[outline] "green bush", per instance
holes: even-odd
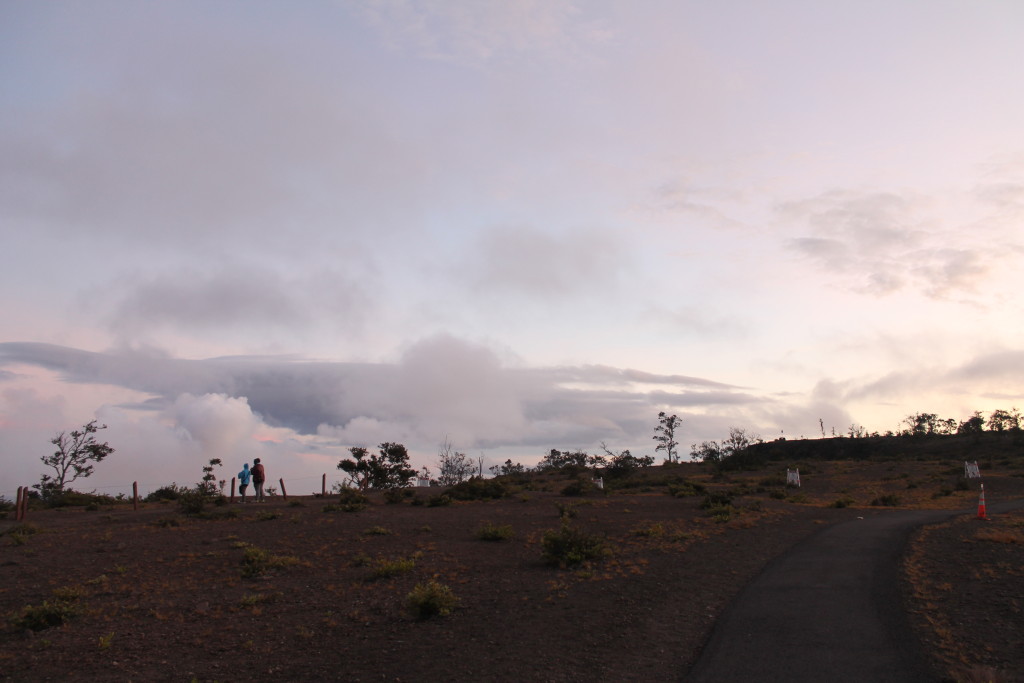
[[[542,549],[542,557],[548,565],[565,568],[581,564],[589,560],[597,560],[608,554],[609,550],[605,540],[600,537],[573,526],[564,521],[558,531],[550,530],[544,533],[541,543]]]
[[[424,584],[417,584],[407,596],[406,604],[411,613],[418,619],[422,620],[435,616],[448,616],[458,605],[459,601],[450,588],[434,580],[431,580]]]
[[[476,535],[478,539],[488,541],[504,541],[512,538],[514,534],[511,525],[498,525],[487,523],[478,529]]]
[[[39,631],[62,625],[81,615],[81,609],[76,603],[60,600],[44,601],[41,605],[24,607],[20,612],[13,617],[12,623],[15,628],[22,630],[26,629],[34,631]]]
[[[603,490],[598,488],[596,484],[592,481],[587,479],[577,479],[571,482],[561,490],[561,495],[566,496],[581,496],[599,494],[604,494]]]
[[[701,495],[705,493],[706,489],[704,485],[699,483],[686,481],[668,483],[668,494],[674,497],[693,497]]]
[[[389,559],[381,557],[374,561],[371,570],[371,578],[376,579],[391,578],[412,571],[415,567],[416,562],[414,557]]]
[[[415,491],[409,488],[399,488],[398,487],[385,489],[383,495],[385,502],[389,504],[399,504],[408,499],[415,497]]]
[[[347,487],[343,487],[340,492],[338,505],[341,511],[348,512],[356,512],[365,509],[369,504],[369,499],[362,493],[354,489]]]
[[[710,509],[731,506],[733,501],[733,497],[731,493],[727,492],[710,492],[705,495],[704,499],[700,505],[701,509]]]
[[[170,485],[161,487],[148,494],[142,501],[153,503],[165,501],[174,501],[178,499],[182,493],[188,491],[187,487],[178,486],[175,482]]]
[[[887,494],[876,498],[870,502],[871,506],[899,506],[901,502],[900,498],[894,494]]]
[[[509,495],[509,486],[499,479],[483,479],[479,477],[474,477],[468,480],[455,485],[446,490],[444,494],[452,499],[465,501],[476,500],[500,499]]]
[[[242,574],[243,578],[257,578],[272,570],[291,566],[299,563],[298,558],[291,556],[285,556],[273,555],[266,550],[250,545],[245,545],[244,550]]]

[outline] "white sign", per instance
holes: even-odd
[[[981,478],[979,467],[977,461],[970,463],[966,461],[964,463],[965,472],[964,477],[968,479],[973,478]]]
[[[787,469],[787,486],[794,486],[799,487],[801,486],[799,470],[791,470]]]

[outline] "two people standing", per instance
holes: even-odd
[[[248,502],[246,499],[246,492],[251,479],[254,486],[254,494],[255,502],[264,502],[264,496],[265,470],[259,458],[255,458],[253,467],[250,469],[248,462],[244,464],[243,469],[238,475],[240,486],[241,502]]]

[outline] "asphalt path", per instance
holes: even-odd
[[[864,517],[825,528],[774,560],[737,596],[717,622],[698,661],[684,678],[687,683],[759,682],[903,683],[940,681],[941,677],[931,668],[909,626],[900,590],[900,560],[911,532],[922,525],[937,523],[969,512],[959,511],[893,511],[869,513]],[[1011,501],[986,508],[989,515],[1022,506],[1023,501]]]

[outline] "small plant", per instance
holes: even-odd
[[[565,568],[581,564],[589,560],[600,559],[609,553],[605,539],[586,532],[563,521],[562,525],[558,531],[550,530],[544,533],[541,543],[542,549],[542,557],[549,565]]]
[[[161,518],[153,522],[153,524],[159,527],[165,528],[172,527],[176,527],[180,526],[179,520],[175,518]]]
[[[878,497],[871,501],[870,506],[888,506],[892,507],[899,506],[901,502],[900,498],[894,494],[888,494]]]
[[[384,527],[380,526],[374,526],[369,528],[364,531],[364,535],[376,535],[380,536],[391,535],[392,531]]]
[[[440,507],[452,505],[453,500],[451,497],[445,494],[441,494],[428,498],[427,507]]]
[[[564,520],[576,518],[578,516],[577,505],[573,503],[566,503],[556,502],[556,506],[559,512],[559,518]]]
[[[281,517],[283,515],[279,512],[274,512],[266,510],[260,510],[255,516],[256,521],[268,521],[276,519]]]
[[[695,497],[705,493],[706,488],[703,484],[686,481],[676,482],[668,484],[667,490],[669,495],[680,498],[687,497]]]
[[[293,500],[288,503],[289,507],[304,507],[304,503],[302,501],[298,500]]]
[[[416,562],[413,557],[389,559],[381,557],[373,563],[371,571],[371,579],[378,579],[391,578],[412,571],[415,567]]]
[[[635,528],[632,532],[635,536],[651,538],[659,538],[665,536],[665,529],[663,523],[657,522]]]
[[[271,603],[276,601],[280,594],[276,593],[254,593],[243,595],[239,603],[243,607],[255,607],[262,604]]]
[[[354,555],[350,561],[350,566],[355,567],[365,567],[370,565],[374,561],[368,555],[360,553],[361,554]]]
[[[295,565],[299,563],[298,557],[273,555],[267,551],[255,546],[247,545],[244,550],[242,574],[243,578],[257,578],[272,570]]]
[[[449,587],[434,580],[431,580],[424,584],[417,584],[406,598],[406,604],[412,615],[418,619],[423,620],[435,616],[447,616],[458,606],[459,602],[457,598]]]
[[[855,500],[847,496],[842,496],[831,503],[828,507],[835,508],[846,508],[855,503]]]
[[[700,506],[702,509],[709,510],[719,509],[723,507],[731,506],[733,501],[733,496],[727,492],[708,492],[705,496]]]
[[[487,523],[478,529],[476,535],[479,540],[490,541],[504,541],[512,538],[514,534],[511,525],[498,525]]]
[[[115,633],[111,632],[104,636],[99,637],[98,645],[100,650],[105,650],[110,648],[112,644]]]

